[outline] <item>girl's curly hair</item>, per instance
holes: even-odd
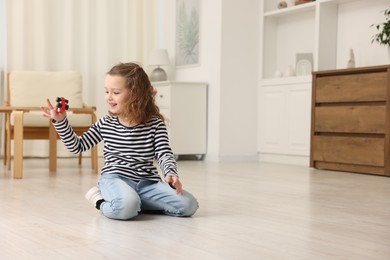
[[[150,121],[153,116],[157,116],[164,121],[164,118],[155,102],[156,91],[151,84],[150,80],[145,72],[142,67],[135,63],[119,63],[110,69],[107,74],[111,76],[120,76],[125,78],[127,83],[126,86],[129,91],[129,98],[126,104],[126,109],[123,114],[124,117],[130,119],[134,122],[138,124],[146,124]]]

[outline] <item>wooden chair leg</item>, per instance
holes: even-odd
[[[57,165],[57,133],[54,127],[50,121],[49,123],[49,170],[52,171],[56,171]]]
[[[9,128],[7,130],[7,146],[6,155],[7,153],[6,158],[6,164],[8,168],[9,171],[11,168],[11,126],[9,126]]]
[[[7,166],[7,160],[8,162],[7,157],[7,146],[6,133],[4,133],[4,140],[3,138],[4,142],[4,148],[3,155],[4,153],[3,160],[3,165],[6,166]]]
[[[82,153],[79,153],[78,160],[79,167],[82,163]]]
[[[7,122],[8,113],[5,113],[4,116],[3,121],[4,119],[3,130],[3,142],[4,142],[3,146],[4,150],[3,151],[4,157],[3,162],[5,167],[7,164],[7,146],[8,142],[7,135],[7,131],[8,127]]]
[[[92,147],[91,153],[91,157],[92,171],[93,169],[96,174],[98,173],[98,148],[96,145],[93,149]]]
[[[24,136],[23,135],[24,131],[23,120],[24,112],[22,111],[15,111],[14,116],[14,178],[20,179],[23,178],[23,140]]]
[[[6,165],[8,170],[11,170],[11,129],[10,114],[6,114],[6,118],[5,121],[6,125],[5,130],[6,128],[5,137],[5,159]]]

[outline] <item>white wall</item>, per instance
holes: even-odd
[[[370,25],[384,22],[384,18],[383,11],[390,6],[390,0],[361,0],[359,1],[347,2],[339,5],[338,33],[337,56],[337,68],[345,68],[349,57],[349,50],[352,48],[354,52],[356,64],[356,67],[364,67],[369,66],[389,64],[389,60],[387,51],[387,47],[375,43],[371,43],[372,36],[378,32],[375,28]]]
[[[256,91],[258,52],[259,19],[258,0],[252,0],[239,1],[225,0],[201,1],[200,34],[200,66],[176,69],[174,65],[175,41],[175,19],[176,13],[175,0],[162,0],[159,6],[163,6],[164,11],[160,13],[159,21],[164,24],[164,32],[160,38],[159,46],[168,49],[171,57],[172,64],[168,69],[168,76],[170,80],[183,81],[199,81],[208,83],[208,133],[207,160],[256,160]]]
[[[260,3],[256,0],[237,1],[231,0],[224,0],[222,4],[221,65],[221,82],[220,95],[221,101],[220,120],[220,146],[219,157],[223,160],[245,160],[250,159],[255,160],[257,152],[257,93],[259,42],[259,36],[260,28],[259,23]]]

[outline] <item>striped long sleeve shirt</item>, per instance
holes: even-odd
[[[79,136],[75,133],[66,118],[62,122],[52,122],[62,141],[70,152],[77,154],[90,149],[97,144],[102,141],[104,142],[104,165],[100,174],[118,174],[129,178],[136,181],[143,180],[153,180],[157,181],[161,180],[156,167],[153,163],[156,158],[164,176],[172,175],[177,176],[177,166],[170,146],[166,127],[163,121],[157,117],[153,117],[148,124],[144,125],[143,124],[132,127],[127,127],[121,124],[116,116],[110,116],[106,115],[100,119],[90,127],[88,131]]]

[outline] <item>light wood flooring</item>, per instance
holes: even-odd
[[[237,259],[241,260],[254,259],[390,259],[390,177],[314,170],[307,167],[260,163],[223,163],[200,161],[179,161],[178,166],[184,187],[198,198],[200,205],[198,212],[192,218],[179,218],[157,215],[141,215],[131,221],[116,221],[105,218],[84,199],[85,192],[96,183],[97,176],[91,172],[87,159],[80,169],[76,159],[59,159],[57,173],[49,174],[47,159],[25,159],[24,164],[24,179],[14,180],[11,173],[0,167],[0,259],[142,259]]]

